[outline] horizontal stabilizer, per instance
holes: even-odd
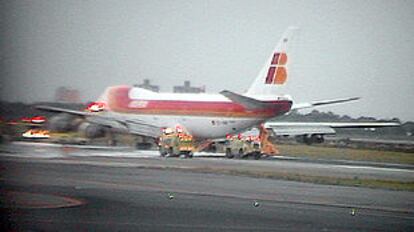
[[[357,97],[353,97],[351,98],[346,98],[330,100],[316,101],[308,103],[303,103],[293,104],[293,105],[291,110],[296,110],[310,108],[318,106],[333,104],[342,103],[359,100],[361,98]]]
[[[244,106],[245,108],[250,109],[262,109],[267,107],[267,105],[266,103],[252,98],[237,94],[233,92],[226,90],[222,91],[220,93],[232,101],[240,104]]]

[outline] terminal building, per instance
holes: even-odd
[[[80,103],[80,94],[79,90],[69,88],[62,86],[58,88],[57,88],[55,92],[55,100],[56,102],[67,103]]]
[[[173,88],[173,92],[176,93],[204,93],[205,91],[205,86],[199,87],[195,87],[191,86],[190,81],[186,80],[188,81],[184,81],[184,85],[182,86],[174,86]]]
[[[144,79],[142,84],[138,84],[133,86],[136,87],[147,89],[155,92],[159,92],[159,88],[160,89],[158,85],[155,85],[151,84],[149,79]]]

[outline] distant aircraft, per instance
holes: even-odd
[[[111,128],[125,130],[130,133],[157,138],[161,133],[161,128],[171,127],[173,128],[179,126],[199,140],[223,138],[229,133],[238,133],[259,125],[268,120],[287,113],[293,110],[331,104],[340,103],[357,100],[359,98],[349,98],[294,104],[292,98],[286,95],[282,96],[277,94],[278,88],[286,83],[288,76],[288,46],[292,39],[294,28],[289,28],[284,34],[276,47],[267,60],[264,66],[246,93],[240,94],[225,90],[217,94],[198,93],[194,94],[170,93],[159,93],[137,87],[123,86],[114,86],[107,88],[98,101],[88,106],[88,111],[78,111],[46,106],[37,106],[38,109],[81,116],[86,118],[86,124],[79,127],[92,137],[101,133],[103,128]],[[274,129],[276,124],[267,124],[269,128]],[[298,129],[298,124],[293,127]]]
[[[298,142],[307,144],[322,143],[324,142],[324,135],[332,135],[336,134],[335,129],[357,128],[361,128],[370,129],[372,132],[375,128],[388,127],[396,127],[401,126],[400,123],[394,122],[329,122],[276,122],[265,122],[264,127],[273,131],[276,136],[294,136]]]

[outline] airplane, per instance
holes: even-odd
[[[286,114],[294,110],[332,104],[354,101],[360,99],[355,97],[295,104],[290,95],[277,95],[278,88],[286,84],[289,72],[289,47],[296,29],[289,27],[266,61],[264,65],[246,93],[240,94],[225,90],[217,94],[203,93],[160,93],[137,87],[133,87],[124,85],[108,87],[98,100],[88,106],[87,111],[79,111],[47,106],[38,106],[37,109],[84,117],[87,121],[79,127],[89,136],[101,135],[104,128],[123,130],[130,133],[155,138],[161,135],[162,128],[181,126],[197,140],[203,140],[224,138],[229,133],[239,133],[263,123],[278,116]],[[268,128],[274,129],[276,125],[268,124]]]
[[[295,137],[297,142],[307,144],[307,145],[323,143],[325,141],[324,136],[327,135],[332,135],[336,134],[335,129],[363,128],[366,129],[375,130],[375,128],[391,127],[395,127],[402,126],[397,122],[374,122],[376,121],[370,122],[281,122],[273,121],[264,123],[264,127],[273,131],[274,135],[286,137],[287,136]]]

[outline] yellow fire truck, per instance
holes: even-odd
[[[183,155],[187,158],[192,158],[193,156],[194,145],[192,136],[184,132],[178,128],[174,130],[170,128],[166,128],[163,132],[159,139],[159,152],[162,157],[168,156],[169,157],[175,157]]]
[[[261,145],[260,141],[258,138],[254,138],[250,136],[248,137],[243,137],[239,135],[240,136],[229,136],[226,138],[225,151],[226,158],[232,159],[233,158],[244,158],[253,157],[254,159],[258,159],[262,156]]]
[[[255,159],[260,159],[263,155],[268,156],[274,156],[279,155],[279,151],[276,146],[269,139],[269,135],[270,137],[269,131],[266,130],[262,124],[259,128],[260,132],[258,136],[242,136],[240,133],[238,136],[234,136],[230,135],[226,136],[226,144],[224,148],[225,152],[227,158],[245,158],[252,157]]]

